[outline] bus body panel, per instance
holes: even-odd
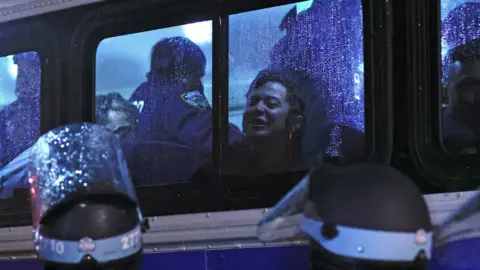
[[[242,270],[246,269],[253,270],[268,270],[272,269],[279,270],[289,270],[293,269],[300,270],[309,270],[309,252],[307,246],[288,246],[286,247],[273,247],[238,249],[203,251],[190,251],[150,254],[144,255],[142,269],[149,270],[183,270],[220,270],[224,269],[233,270]],[[0,262],[0,269],[5,270],[27,269],[32,270],[40,270],[44,268],[39,261],[31,260],[22,260],[20,261],[6,261]]]

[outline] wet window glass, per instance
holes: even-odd
[[[442,30],[441,34],[442,58],[442,88],[443,142],[448,151],[454,156],[463,156],[477,153],[480,145],[480,33],[480,1],[450,0],[441,0],[441,6]]]
[[[40,134],[40,98],[41,76],[41,66],[39,53],[34,52],[26,52],[8,56],[0,57],[0,199],[5,199],[12,198],[15,189],[28,188],[27,175],[27,165],[30,147],[33,145]]]
[[[115,37],[105,39],[98,45],[96,60],[96,122],[105,126],[117,134],[122,143],[133,181],[138,186],[190,182],[198,167],[211,161],[212,133],[212,113],[211,109],[212,75],[211,61],[212,57],[212,25],[211,21],[197,23]]]
[[[224,173],[229,174],[245,174],[281,173],[288,171],[308,170],[320,154],[347,162],[355,162],[361,159],[364,153],[364,93],[362,7],[360,0],[333,1],[321,1],[313,0],[232,15],[230,16],[229,51],[229,122],[238,128],[240,135],[230,131],[230,147],[225,164]]]

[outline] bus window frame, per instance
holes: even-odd
[[[297,1],[273,0],[259,1],[252,0],[238,1],[206,0],[193,2],[185,1],[136,1],[135,5],[123,2],[113,3],[90,10],[83,18],[75,31],[70,59],[76,68],[76,83],[82,91],[87,104],[83,110],[84,121],[94,121],[94,115],[96,52],[99,43],[106,38],[182,25],[195,22],[212,20],[212,37],[213,101],[213,160],[216,165],[221,164],[222,158],[221,150],[228,142],[228,103],[228,59],[228,26],[228,15],[299,2]],[[381,5],[371,0],[363,0],[365,79],[365,122],[366,130],[366,148],[365,159],[385,163],[390,161],[393,144],[392,136],[391,71],[392,52],[389,40],[392,26],[390,1],[384,1]],[[297,183],[283,183],[274,189],[269,185],[258,185],[254,187],[224,185],[220,178],[221,168],[217,166],[216,178],[212,184],[207,186],[196,183],[188,183],[142,187],[136,187],[143,213],[147,216],[192,213],[267,207],[274,204],[282,194]],[[216,74],[225,74],[224,78]],[[248,201],[245,194],[249,195]]]

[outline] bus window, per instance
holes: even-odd
[[[0,199],[5,199],[13,197],[13,190],[19,188],[28,188],[27,166],[29,153],[28,149],[33,145],[40,134],[40,99],[41,77],[41,68],[40,57],[37,52],[25,52],[3,57],[0,58]]]
[[[212,131],[211,93],[212,79],[211,61],[212,57],[212,21],[206,21],[186,25],[108,38],[103,40],[98,46],[96,60],[96,122],[104,125],[118,135],[124,146],[124,153],[128,161],[133,181],[138,186],[188,182],[193,176],[199,166],[211,160]]]
[[[464,156],[478,153],[480,142],[480,30],[480,1],[474,0],[467,1],[463,0],[441,0],[441,6],[442,30],[441,34],[442,56],[442,86],[443,142],[448,151],[455,156]]]
[[[360,0],[337,1],[329,2],[313,0],[232,15],[230,17],[229,50],[229,121],[241,129],[243,134],[242,140],[230,145],[224,172],[231,175],[248,174],[281,173],[287,171],[308,170],[320,154],[348,162],[355,162],[363,158],[364,150],[364,122],[363,45],[362,8]]]

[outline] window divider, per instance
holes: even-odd
[[[215,165],[215,183],[219,185],[222,174],[222,162],[228,147],[229,137],[229,121],[228,117],[229,113],[228,109],[229,99],[229,16],[226,14],[221,14],[212,20],[212,119],[213,136],[212,147],[212,158]]]

